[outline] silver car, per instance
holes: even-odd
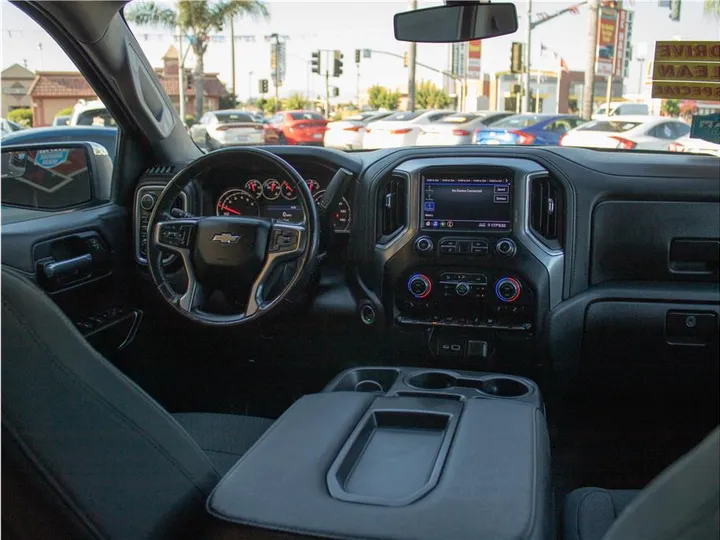
[[[254,145],[264,145],[264,125],[249,113],[243,111],[229,110],[222,110],[209,112],[203,115],[199,122],[189,128],[190,135],[194,142],[208,151],[229,146]]]
[[[469,113],[456,113],[445,117],[431,124],[424,126],[417,140],[416,145],[421,146],[471,144],[474,130],[488,126],[515,113],[500,111],[478,111]]]

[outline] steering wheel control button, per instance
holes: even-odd
[[[369,304],[363,304],[360,309],[360,317],[363,324],[370,326],[374,324],[376,319],[376,313],[374,308]]]
[[[463,282],[456,284],[455,291],[455,293],[460,296],[465,296],[471,292],[471,287],[467,283]]]
[[[415,241],[415,250],[420,253],[428,253],[434,251],[434,244],[431,238],[426,236],[422,236]]]
[[[504,277],[496,282],[495,291],[497,298],[503,302],[510,303],[515,301],[520,297],[521,291],[521,285],[516,279],[509,277]]]
[[[516,254],[517,250],[516,243],[515,245],[514,241],[508,238],[503,238],[498,241],[495,247],[497,254],[502,257],[508,258],[512,258]]]
[[[185,248],[189,246],[191,233],[192,233],[192,226],[184,224],[174,224],[171,223],[162,225],[159,235],[160,243],[179,248]]]
[[[426,298],[430,293],[432,289],[432,282],[428,277],[422,274],[415,274],[409,278],[407,286],[409,291],[415,298],[422,299]]]
[[[143,210],[147,211],[151,211],[155,205],[156,201],[156,196],[150,193],[145,193],[140,200],[140,205]]]
[[[299,231],[290,229],[273,229],[272,238],[269,251],[272,252],[288,252],[293,251],[297,248],[299,241]]]

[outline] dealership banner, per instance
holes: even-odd
[[[468,43],[467,75],[468,79],[481,79],[481,40],[475,40]]]
[[[600,9],[598,24],[598,36],[596,58],[596,75],[607,76],[613,75],[615,64],[614,62],[617,37],[617,11],[613,9],[604,7]]]
[[[652,97],[668,99],[687,99],[720,102],[720,41],[657,41],[655,48],[652,76]]]

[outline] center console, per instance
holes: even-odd
[[[207,501],[207,509],[215,518],[219,536],[230,538],[391,538],[399,540],[462,539],[548,539],[552,537],[551,491],[548,435],[540,392],[533,382],[519,377],[486,373],[404,368],[365,367],[342,372],[320,394],[308,395],[297,401],[236,464],[219,483]],[[267,531],[281,531],[276,537]]]

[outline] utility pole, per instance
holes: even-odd
[[[176,26],[176,30],[178,34],[179,48],[178,46],[179,60],[178,80],[179,88],[179,117],[184,124],[186,115],[185,110],[185,92],[184,69],[184,63],[185,57],[183,54],[183,35],[180,26]]]
[[[408,110],[413,111],[415,110],[415,88],[416,66],[416,42],[411,42],[408,47]],[[410,10],[417,10],[417,0],[409,0]]]
[[[235,42],[234,21],[234,17],[230,17],[230,30],[231,52],[231,70],[232,88],[232,92],[235,98],[235,102],[237,102],[236,70],[235,55]]]
[[[528,0],[527,17],[527,21],[525,59],[525,68],[526,72],[524,78],[524,87],[525,95],[522,101],[523,105],[522,110],[524,112],[530,112],[531,94],[531,77],[530,73],[531,69],[531,43],[532,21],[532,0]]]
[[[330,51],[325,51],[326,55],[326,60],[325,64],[326,68],[325,73],[325,115],[328,120],[330,119],[330,104],[329,81],[329,68],[331,53]]]
[[[598,0],[590,0],[588,7],[589,12],[588,21],[588,38],[587,43],[585,75],[584,81],[582,117],[587,120],[592,116],[594,101],[595,69],[598,29],[599,4]]]

